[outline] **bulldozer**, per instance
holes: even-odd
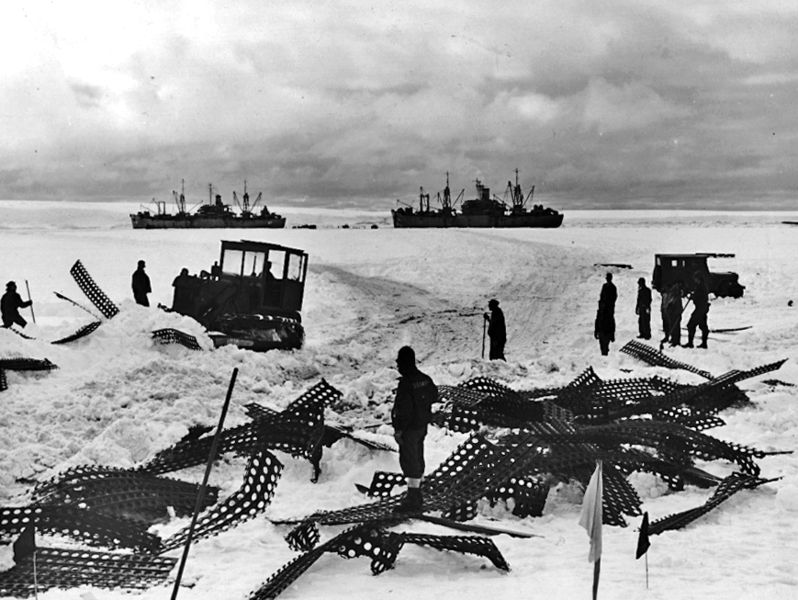
[[[238,241],[222,241],[220,257],[208,271],[203,270],[197,275],[190,275],[185,268],[174,281],[173,311],[192,317],[205,326],[216,347],[230,344],[257,351],[300,348],[304,340],[304,331],[301,321],[301,313],[307,269],[308,254],[302,250],[271,243],[242,240]]]
[[[692,254],[655,254],[655,264],[652,277],[652,287],[661,293],[675,282],[679,282],[683,295],[691,292],[694,286],[693,277],[694,273],[700,273],[706,282],[708,291],[718,297],[727,297],[738,298],[743,296],[745,287],[739,283],[739,275],[734,272],[710,272],[707,262],[707,258],[731,258],[734,254],[706,253],[696,253]]]

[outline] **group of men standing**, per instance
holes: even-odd
[[[708,289],[705,278],[699,271],[692,274],[692,283],[688,296],[693,305],[693,310],[687,324],[688,340],[684,347],[693,348],[696,330],[700,329],[702,336],[701,342],[697,347],[706,349],[708,333],[707,317],[709,308]],[[612,273],[606,273],[606,280],[601,289],[594,329],[594,336],[599,342],[602,355],[607,355],[609,351],[609,343],[615,341],[615,326],[614,311],[617,298],[617,290],[612,281]],[[681,282],[676,281],[662,291],[661,313],[664,336],[662,343],[669,342],[671,346],[679,346],[681,342],[681,318],[686,305],[682,305],[683,288]],[[652,298],[651,289],[646,286],[645,278],[640,277],[638,281],[638,290],[635,308],[635,312],[638,317],[639,339],[651,339],[651,308]]]

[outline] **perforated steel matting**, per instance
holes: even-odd
[[[0,368],[8,370],[21,371],[47,371],[57,369],[59,367],[47,359],[19,358],[6,358],[4,359],[0,359]]]
[[[165,580],[177,561],[177,558],[159,557],[150,555],[128,554],[56,548],[39,547],[36,551],[35,562],[37,587],[40,592],[56,588],[65,589],[86,585],[108,589],[120,588],[143,589],[159,583]],[[29,597],[34,595],[34,556],[30,555],[8,570],[0,572],[0,596],[19,597]]]
[[[340,397],[340,392],[323,380],[315,385],[281,412],[262,410],[255,421],[233,428],[223,430],[219,443],[219,455],[230,452],[246,456],[264,449],[278,450],[309,459],[318,473],[324,429],[324,407]],[[202,464],[206,461],[213,439],[211,435],[198,438],[184,439],[173,446],[160,452],[140,469],[152,473],[164,473]]]
[[[106,515],[141,521],[149,525],[168,517],[168,507],[172,508],[177,516],[190,515],[194,511],[199,485],[138,471],[99,466],[78,466],[36,486],[33,492],[33,498],[42,505],[56,506],[63,505],[84,508]],[[215,503],[218,497],[218,487],[207,486],[203,508]]]
[[[742,489],[752,489],[770,481],[753,476],[739,473],[734,473],[721,481],[714,493],[706,503],[698,507],[674,514],[652,522],[649,527],[649,535],[655,535],[663,532],[682,528],[709,512]]]
[[[243,483],[239,490],[220,504],[214,506],[197,520],[194,532],[194,539],[198,540],[218,534],[253,518],[264,511],[273,497],[277,482],[284,466],[269,451],[262,451],[251,456],[248,462]],[[184,546],[188,535],[188,526],[163,542],[163,552]]]
[[[192,350],[198,351],[202,349],[195,336],[186,333],[176,329],[170,328],[164,328],[153,331],[152,334],[153,339],[162,344],[178,344]]]
[[[64,344],[72,342],[87,336],[95,331],[102,323],[101,321],[95,321],[87,324],[78,329],[75,333],[69,335],[51,342],[53,344]]]
[[[630,355],[652,366],[658,366],[671,369],[684,370],[692,372],[708,379],[713,379],[712,374],[704,370],[699,369],[689,364],[674,360],[656,349],[640,342],[636,340],[631,340],[620,349],[620,352]]]
[[[344,558],[366,557],[371,559],[371,572],[376,575],[394,567],[398,553],[405,544],[414,544],[433,548],[471,554],[486,558],[496,567],[503,570],[509,570],[508,564],[492,540],[477,536],[441,536],[422,534],[392,532],[372,524],[363,524],[346,530],[327,542],[302,554],[285,565],[271,576],[264,585],[249,596],[249,600],[265,600],[277,597],[315,563],[321,555],[327,552],[334,552]]]
[[[71,268],[70,273],[78,286],[92,303],[106,319],[110,319],[120,312],[118,308],[108,297],[95,282],[89,274],[80,260],[77,260]]]
[[[148,552],[157,552],[161,546],[160,538],[147,532],[147,525],[125,518],[108,516],[89,509],[62,505],[43,506],[38,504],[21,507],[0,507],[0,541],[7,543],[14,539],[29,523],[33,523],[39,531],[62,535],[82,542],[88,545],[109,548],[130,548]]]

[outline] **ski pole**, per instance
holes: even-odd
[[[29,286],[27,278],[25,281],[28,296],[28,300],[32,302]],[[30,307],[32,319],[34,324],[36,323],[35,315],[34,312],[32,304],[31,303]]]
[[[483,330],[482,343],[481,358],[484,359],[485,349],[486,330],[487,326],[487,322],[484,318],[484,314],[483,317]]]

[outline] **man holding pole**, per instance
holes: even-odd
[[[484,313],[484,319],[488,324],[487,333],[490,338],[489,360],[506,360],[504,354],[504,348],[506,341],[506,326],[503,312],[499,307],[499,302],[495,299],[491,299],[488,304],[491,313]],[[483,346],[484,344],[484,328],[483,330]]]
[[[17,291],[17,287],[15,281],[9,281],[6,286],[6,291],[0,300],[0,311],[2,314],[2,319],[3,327],[8,328],[12,325],[16,324],[23,328],[27,325],[27,321],[19,314],[19,309],[22,308],[32,307],[32,300],[23,301]]]

